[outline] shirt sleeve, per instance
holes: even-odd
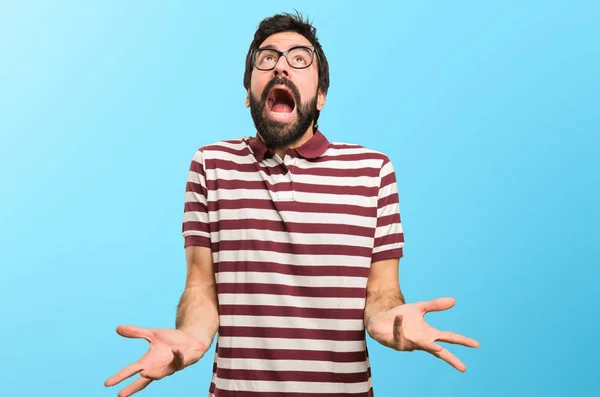
[[[184,210],[182,228],[182,232],[184,239],[184,247],[193,246],[197,246],[210,247],[210,227],[208,215],[207,190],[204,157],[202,152],[199,149],[194,155],[190,165],[185,191]]]
[[[403,255],[404,237],[399,210],[399,198],[398,189],[395,172],[393,165],[387,155],[380,171],[380,183],[378,195],[377,222],[375,233],[374,246],[372,256],[372,262],[395,258],[401,258]]]

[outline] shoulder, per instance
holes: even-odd
[[[218,165],[222,165],[225,163],[233,163],[235,164],[248,162],[245,158],[248,156],[247,141],[248,137],[214,141],[210,143],[202,145],[196,149],[192,156],[192,167],[205,169],[208,168],[218,168]]]
[[[203,145],[197,148],[193,154],[193,159],[196,161],[202,161],[210,159],[225,159],[223,158],[233,159],[237,157],[244,157],[248,155],[247,143],[248,137],[238,138],[214,141]]]
[[[214,141],[210,143],[200,146],[196,151],[206,158],[211,158],[218,157],[224,153],[237,154],[241,155],[243,151],[247,148],[247,141],[248,137],[237,138],[231,139]]]
[[[366,147],[360,144],[344,142],[330,142],[328,150],[326,151],[325,155],[335,157],[345,158],[349,160],[382,160],[382,165],[390,161],[388,155],[381,151]]]

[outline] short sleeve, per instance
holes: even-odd
[[[210,227],[208,215],[207,192],[207,186],[203,153],[199,149],[194,155],[190,165],[185,191],[184,209],[182,229],[182,233],[184,238],[184,247],[193,246],[197,246],[210,247]]]
[[[372,258],[372,262],[395,258],[403,257],[404,237],[399,210],[399,198],[398,189],[395,172],[393,165],[386,155],[380,171],[380,184],[378,194],[377,220]]]

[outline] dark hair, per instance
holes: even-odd
[[[280,13],[264,19],[260,23],[254,35],[254,38],[250,45],[246,58],[245,72],[243,81],[245,89],[249,91],[252,71],[253,67],[251,58],[253,50],[257,49],[268,37],[274,34],[282,32],[295,32],[301,35],[307,39],[315,49],[317,58],[318,74],[318,89],[326,94],[328,90],[330,82],[329,75],[329,67],[327,59],[320,44],[316,34],[316,29],[307,18],[305,21],[300,13],[296,11],[296,15],[288,13]],[[316,130],[318,116],[320,112],[318,110],[314,121]]]

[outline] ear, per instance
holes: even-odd
[[[247,90],[245,102],[245,107],[248,108],[250,107],[250,99],[249,94],[250,96],[249,90]]]
[[[326,99],[326,93],[324,93],[320,88],[318,93],[317,100],[317,109],[320,111],[324,108]]]

